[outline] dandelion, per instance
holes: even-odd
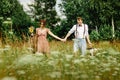
[[[29,28],[29,32],[32,33],[34,32],[34,27],[32,26],[30,27]]]

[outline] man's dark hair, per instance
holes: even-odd
[[[77,17],[77,20],[83,20],[82,17]]]

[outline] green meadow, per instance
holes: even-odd
[[[0,0],[0,80],[120,80],[120,0]],[[79,32],[77,29],[77,17],[82,18],[83,24],[88,25],[88,29],[86,25],[83,32],[84,32],[86,36],[87,32],[88,31],[90,37],[90,41],[93,43],[91,50],[89,45],[85,56],[81,56],[81,53],[78,53],[76,57],[73,52],[73,41],[70,39],[74,38],[74,33],[69,37],[67,42],[61,42],[52,38],[51,32],[57,36],[64,39],[66,34],[69,32],[73,25],[76,25],[75,33]],[[40,33],[45,33],[51,34],[45,37],[49,40],[50,46],[50,55],[40,54],[34,52],[33,45],[37,41],[34,36],[38,36],[39,32],[37,30],[41,25],[41,20],[45,22],[45,24]],[[82,37],[82,33],[78,34]],[[44,30],[44,27],[49,28]],[[81,28],[80,32],[82,32]]]
[[[46,57],[45,55],[40,54],[36,54],[32,53],[32,49],[29,43],[19,43],[11,45],[1,45],[0,48],[0,80],[120,80],[120,43],[119,41],[111,42],[106,41],[102,42],[96,43],[93,42],[93,47],[97,49],[94,53],[94,54],[92,57],[89,50],[87,52],[86,56],[81,56],[80,52],[78,55],[79,56],[74,56],[73,53],[72,47],[73,43],[72,41],[64,42],[56,41],[52,41],[50,42],[51,50],[50,57]]]

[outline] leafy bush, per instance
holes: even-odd
[[[116,39],[120,39],[120,29],[119,29],[115,31],[115,35]]]
[[[100,39],[103,40],[107,40],[112,39],[112,27],[109,25],[101,25],[99,29]]]
[[[90,37],[92,41],[99,41],[100,37],[100,35],[97,31],[93,30],[90,34]]]

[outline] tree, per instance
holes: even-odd
[[[113,34],[112,34],[114,37],[114,27],[115,25],[117,29],[118,24],[119,26],[118,21],[120,21],[120,19],[116,16],[120,16],[120,14],[119,10],[120,6],[119,4],[120,4],[119,0],[98,0],[100,1],[96,0],[71,0],[73,1],[69,0],[62,0],[61,8],[62,6],[63,10],[62,10],[66,17],[67,18],[66,21],[68,23],[66,26],[66,24],[63,26],[69,27],[76,23],[76,17],[78,16],[82,16],[84,18],[84,22],[88,24],[90,28],[88,29],[95,28],[95,26],[98,30],[100,26],[106,25],[110,25],[112,26],[112,30]]]
[[[93,0],[89,0],[90,2],[89,3],[89,7],[88,8],[89,12],[93,12],[93,14],[90,14],[92,20],[94,16],[94,19],[99,19],[97,20],[93,20],[93,21],[95,25],[100,25],[98,26],[102,25],[106,25],[105,24],[113,26],[112,27],[112,31],[113,33],[112,34],[114,38],[114,26],[115,24],[114,23],[118,20],[117,17],[118,16],[120,15],[119,12],[120,5],[118,4],[120,4],[119,0],[113,0],[115,1],[111,0],[101,0],[103,1],[99,0],[100,1]],[[95,16],[96,14],[97,16],[98,17]],[[99,23],[96,23],[97,22]]]
[[[34,17],[36,21],[39,21],[41,19],[46,19],[48,27],[50,28],[54,28],[55,27],[52,27],[56,25],[59,20],[60,22],[60,19],[57,15],[56,11],[55,10],[56,0],[34,0],[34,3],[31,5],[29,5],[31,9],[31,11],[33,14],[33,19]]]
[[[88,0],[83,0],[85,1],[81,0],[62,0],[62,4],[60,4],[60,7],[63,9],[61,10],[62,12],[66,17],[66,21],[62,21],[66,23],[62,23],[61,26],[63,27],[64,25],[64,29],[62,30],[66,31],[64,35],[67,34],[68,30],[70,30],[70,29],[73,25],[77,23],[76,20],[77,17],[80,16],[83,18],[84,23],[90,24],[89,23],[91,22],[89,18],[89,14],[87,10],[87,5],[88,7],[87,3],[88,5]]]
[[[8,18],[12,18],[11,19],[13,23],[12,27],[13,25],[14,34],[16,34],[16,35],[21,37],[22,35],[20,34],[24,33],[22,34],[27,34],[27,33],[26,29],[27,31],[29,24],[30,26],[30,21],[31,21],[30,17],[24,12],[23,7],[19,2],[18,0],[1,0],[0,3],[0,16],[4,18],[2,19],[5,20]],[[2,26],[3,29],[5,26]]]

